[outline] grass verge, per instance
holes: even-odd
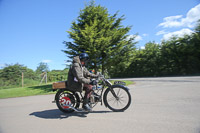
[[[55,94],[56,93],[52,91],[52,84],[46,84],[48,85],[33,86],[27,87],[21,88],[23,87],[16,88],[4,89],[0,89],[0,98],[5,98],[20,97],[26,96],[41,95],[51,94]],[[127,86],[131,84],[133,84],[133,82],[131,81],[122,81],[126,83],[126,87]],[[114,81],[110,81],[113,83],[114,83]]]
[[[33,86],[27,87],[21,88],[23,87],[18,88],[2,89],[0,91],[0,98],[4,98],[19,97],[27,96],[40,95],[48,94],[52,94],[55,92],[52,92],[52,85],[50,84],[46,84],[48,85]]]
[[[125,87],[126,86],[130,85],[134,83],[133,81],[123,81],[123,80],[121,81],[125,83]],[[118,80],[110,80],[110,81],[113,85],[115,81],[120,81]]]

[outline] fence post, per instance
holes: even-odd
[[[24,86],[24,80],[23,82],[24,75],[22,71],[22,89]]]

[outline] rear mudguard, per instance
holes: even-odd
[[[125,86],[116,84],[111,86],[105,90],[103,98],[104,104],[106,107],[108,106],[105,101],[106,97],[105,96],[105,92],[109,91],[110,89],[118,87],[123,88],[129,91],[129,88]]]

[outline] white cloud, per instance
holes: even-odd
[[[172,16],[166,17],[162,20],[164,20],[164,22],[158,25],[165,28],[170,27],[177,27],[181,25],[180,22],[181,21],[177,21],[182,18],[182,15],[176,15],[178,16]]]
[[[161,35],[169,33],[169,32],[164,31],[166,30],[162,30],[158,32],[157,31],[156,35]]]
[[[145,49],[145,46],[141,46],[140,49]]]
[[[52,60],[42,60],[43,63],[48,63],[52,62]]]
[[[193,28],[198,20],[200,19],[200,4],[199,4],[193,8],[190,9],[187,14],[185,18],[183,18],[183,15],[179,15],[166,17],[162,20],[164,20],[164,22],[159,24],[158,26],[160,26],[164,28],[180,27],[184,27],[183,26],[190,28]]]
[[[0,64],[0,68],[2,68],[6,67],[6,64]]]
[[[147,36],[149,35],[147,34],[142,34],[142,36],[146,37]]]
[[[194,32],[190,29],[193,28],[194,28],[197,22],[200,18],[200,4],[198,4],[198,5],[190,9],[185,16],[185,18],[183,15],[179,15],[166,17],[162,20],[164,21],[157,26],[159,26],[165,29],[160,31],[159,31],[155,34],[158,35],[163,35],[162,41],[163,40],[167,40],[174,36],[179,37],[183,37],[185,35],[189,35],[193,33]],[[168,29],[169,28],[178,28],[182,30],[180,30],[171,32],[167,31]]]
[[[135,37],[135,35],[128,35],[125,40],[128,41],[130,39]]]
[[[138,35],[135,37],[135,41],[139,41],[142,40],[142,37]]]
[[[200,19],[200,4],[196,6],[190,10],[189,11],[187,14],[187,17],[182,19],[182,22],[190,28],[193,28],[198,20]]]
[[[179,31],[172,32],[165,34],[164,33],[163,40],[168,40],[172,37],[174,36],[179,37],[183,37],[185,35],[189,35],[193,33],[193,31],[189,29],[185,28],[183,29],[182,29]]]
[[[138,35],[130,35],[125,39],[128,40],[132,38],[134,38],[134,42],[135,40],[136,42],[142,40],[142,37]]]

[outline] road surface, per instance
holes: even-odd
[[[73,133],[137,133],[200,133],[200,77],[196,76],[197,77],[184,77],[150,78],[131,78],[125,80],[130,80],[135,81],[135,84],[129,86],[132,97],[132,102],[130,107],[124,112],[113,112],[101,105],[100,104],[95,107],[91,113],[80,113],[64,114],[57,109],[56,104],[50,102],[54,99],[54,95],[48,95],[24,97],[18,98],[0,99],[0,133]]]

